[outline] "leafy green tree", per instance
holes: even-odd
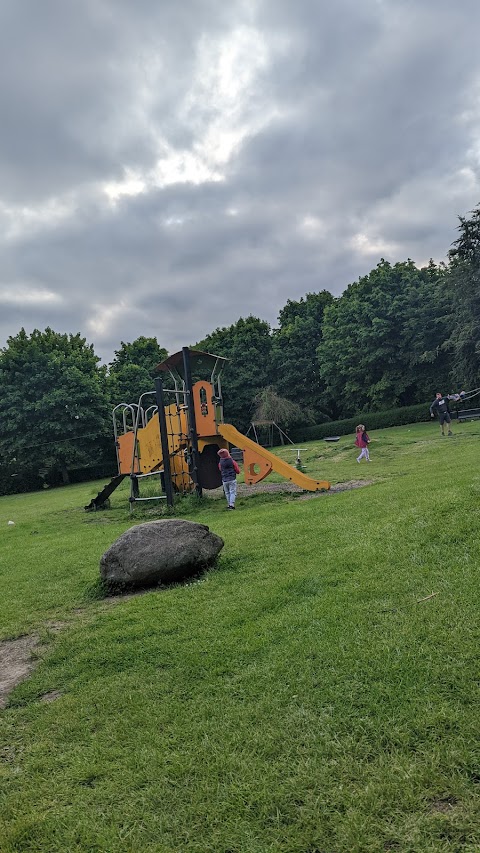
[[[271,350],[272,344],[269,324],[255,317],[242,318],[229,327],[219,328],[210,334],[197,344],[197,348],[229,359],[222,374],[222,389],[224,401],[224,414],[226,422],[231,422],[241,430],[247,429],[252,419],[255,396],[265,387],[270,384],[271,364]]]
[[[286,330],[298,319],[306,320],[311,318],[320,328],[323,321],[323,317],[326,306],[331,304],[333,300],[333,295],[329,292],[325,290],[315,293],[308,293],[297,301],[289,299],[284,307],[280,310],[278,319],[280,330]]]
[[[333,302],[333,296],[325,290],[318,293],[309,293],[298,301],[289,300],[279,314],[279,328],[273,332],[272,349],[272,365],[274,385],[280,395],[292,401],[304,412],[306,420],[311,412],[317,422],[324,418],[325,401],[325,386],[320,374],[317,355],[317,349],[322,339],[323,318],[326,307]]]
[[[479,385],[480,371],[480,205],[471,213],[469,218],[459,217],[459,238],[454,242],[449,254],[449,267],[448,286],[452,289],[453,307],[451,323],[451,334],[448,343],[453,353],[453,374],[454,382],[471,388]]]
[[[453,306],[452,291],[448,284],[448,271],[443,263],[436,265],[431,259],[427,266],[419,270],[418,281],[413,278],[409,291],[411,298],[410,308],[405,323],[403,341],[405,348],[405,360],[409,373],[410,385],[399,400],[402,405],[408,405],[433,399],[435,392],[441,389],[457,390],[455,385],[453,389],[448,386],[452,368],[452,352],[447,340]]]
[[[15,337],[10,337],[5,348],[0,351],[0,393],[2,401],[0,429],[0,456],[6,465],[13,465],[21,472],[60,471],[65,483],[69,481],[69,469],[96,465],[104,459],[111,437],[109,405],[106,391],[105,370],[98,367],[99,360],[92,349],[80,335],[59,334],[48,328],[43,332],[36,330],[29,336],[23,328]]]
[[[431,262],[427,268],[418,269],[411,260],[393,265],[383,259],[371,273],[352,285],[325,310],[322,340],[317,351],[321,374],[329,395],[336,402],[339,416],[349,416],[365,408],[376,410],[428,400],[437,387],[445,387],[451,364],[448,348],[442,347],[445,337],[445,323],[451,309],[445,281],[445,270]]]
[[[108,381],[109,394],[112,406],[122,403],[136,403],[142,393],[154,389],[153,380],[156,375],[156,366],[166,358],[168,354],[164,348],[160,347],[156,338],[147,338],[142,336],[131,343],[122,342],[119,350],[115,351],[115,357],[109,366]]]

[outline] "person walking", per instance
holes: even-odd
[[[362,458],[365,458],[368,463],[370,460],[368,445],[370,443],[370,439],[366,431],[365,425],[359,424],[356,428],[356,434],[355,445],[361,450],[360,454],[357,458],[357,462],[360,463]]]
[[[227,509],[231,510],[235,509],[235,503],[237,487],[236,479],[236,475],[240,473],[239,466],[231,456],[227,449],[223,448],[217,452],[220,458],[219,467],[222,479],[222,483],[227,503]]]
[[[430,407],[430,414],[431,418],[434,418],[436,412],[438,415],[442,436],[445,436],[445,424],[447,424],[449,437],[453,434],[451,428],[451,415],[449,409],[448,401],[453,400],[458,401],[461,395],[444,395],[440,392],[437,392],[435,398]]]

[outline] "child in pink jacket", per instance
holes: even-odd
[[[360,463],[361,459],[365,458],[368,463],[370,460],[368,446],[370,439],[366,431],[365,425],[359,424],[356,428],[356,434],[355,445],[362,450],[357,458],[357,462]]]

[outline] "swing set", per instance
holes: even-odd
[[[471,420],[475,420],[480,418],[480,408],[474,408],[472,409],[468,409],[456,410],[457,418],[459,422]],[[480,394],[480,388],[465,392],[460,392],[460,394],[454,396],[455,401],[464,403],[472,399]]]

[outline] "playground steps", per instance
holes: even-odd
[[[110,482],[98,493],[96,497],[91,500],[89,504],[83,508],[87,511],[95,511],[104,507],[110,496],[120,484],[127,475],[128,474],[120,474],[113,477]]]

